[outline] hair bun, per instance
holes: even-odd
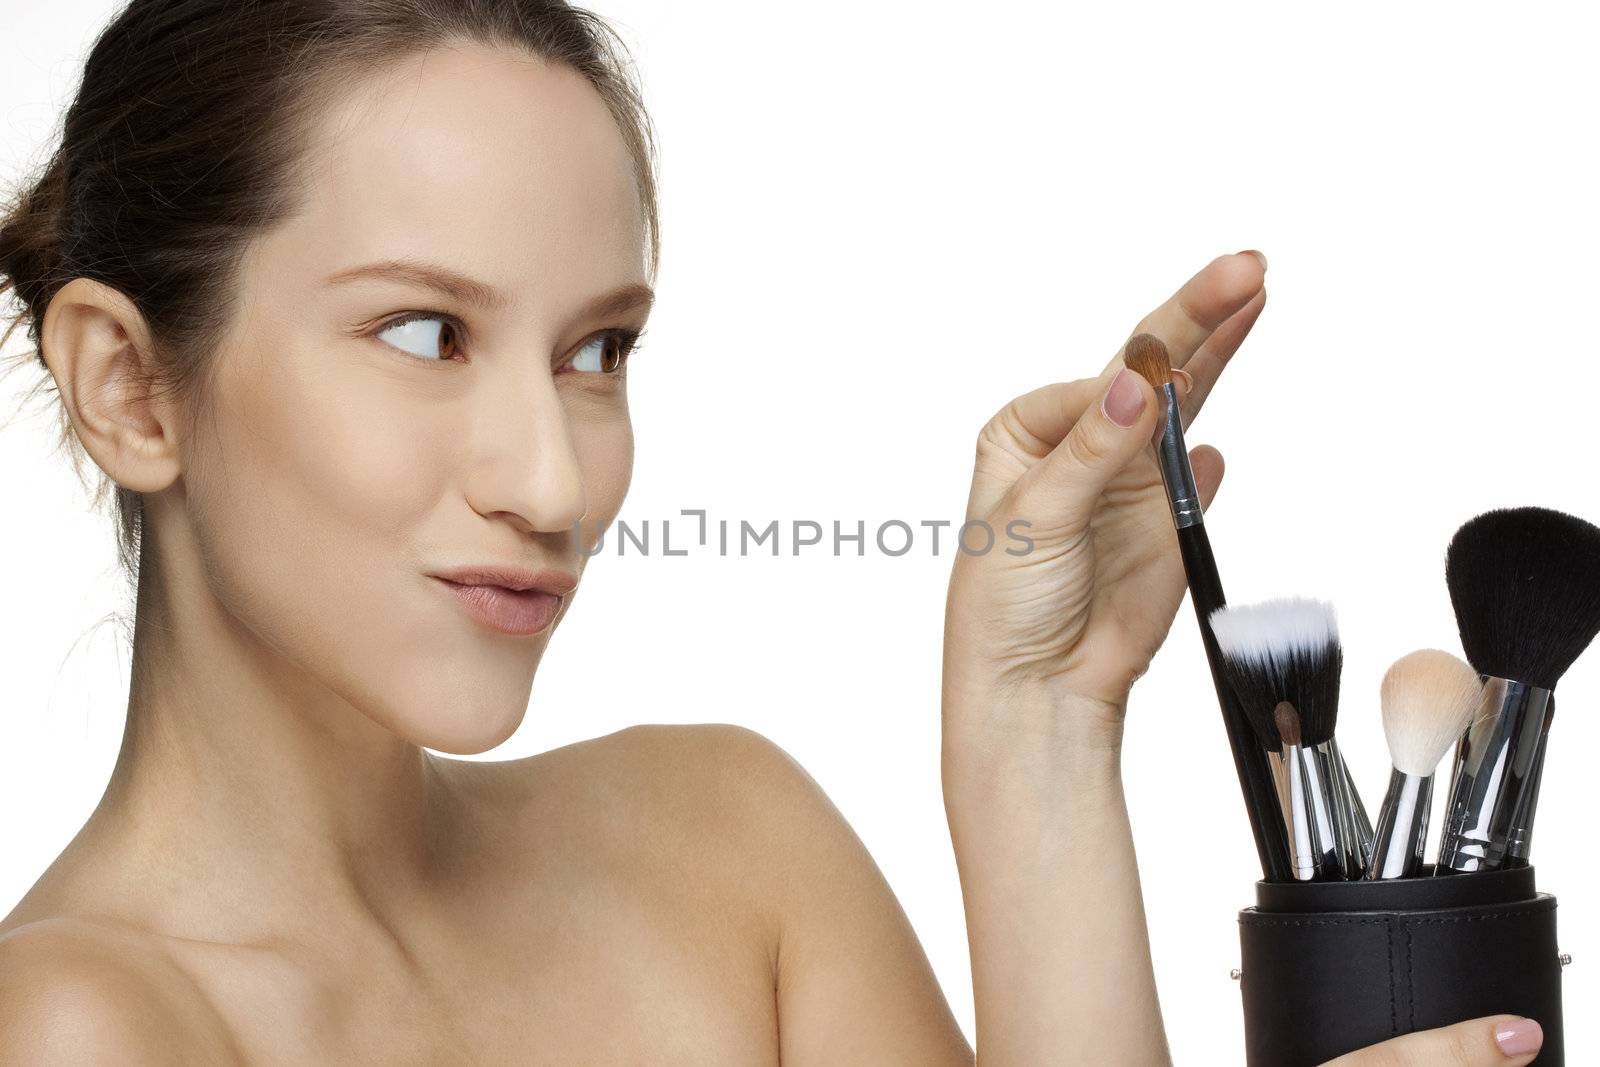
[[[18,326],[27,321],[35,352],[40,360],[38,330],[58,278],[61,258],[61,234],[66,198],[65,166],[59,149],[52,157],[42,176],[35,182],[23,184],[0,210],[0,294],[10,290],[23,307],[0,335],[0,346],[4,345]]]

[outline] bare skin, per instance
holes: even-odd
[[[863,847],[802,769],[770,743],[739,727],[642,727],[512,763],[484,764],[425,755],[488,751],[519,725],[549,633],[511,637],[474,623],[428,572],[459,564],[502,561],[581,574],[575,521],[590,541],[616,517],[629,482],[633,446],[624,377],[607,370],[608,330],[643,327],[647,306],[592,314],[596,299],[647,282],[641,210],[621,135],[599,97],[577,73],[516,53],[465,46],[405,61],[330,111],[322,124],[303,212],[252,244],[239,282],[243,296],[194,437],[165,400],[129,396],[127,369],[150,345],[142,316],[121,294],[81,277],[60,290],[43,323],[44,350],[85,449],[118,483],[146,493],[149,530],[125,745],[98,810],[0,928],[0,1062],[549,1063],[971,1062],[971,1055],[904,915]],[[489,309],[400,280],[325,281],[350,268],[403,256],[438,263],[496,289],[504,303]],[[407,328],[390,325],[413,310],[460,318],[455,334],[437,316]]]
[[[903,911],[847,822],[800,767],[772,743],[738,726],[638,727],[515,762],[475,763],[427,754],[487,752],[517,728],[549,633],[512,638],[472,623],[427,572],[460,563],[513,562],[582,574],[572,524],[591,539],[619,513],[633,461],[624,379],[600,368],[601,331],[642,326],[647,307],[587,313],[597,297],[646,284],[639,207],[620,137],[599,99],[576,74],[512,53],[466,45],[403,61],[325,116],[303,212],[253,244],[239,283],[243,295],[195,436],[167,400],[124,387],[151,342],[139,312],[119,292],[76,278],[57,294],[42,326],[46,356],[84,448],[118,483],[146,494],[148,531],[127,732],[111,782],[89,821],[0,927],[0,1063],[429,1063],[960,1064],[974,1061]],[[969,515],[1022,510],[1043,521],[1047,550],[1024,564],[957,562],[947,614],[944,709],[946,802],[967,904],[981,1060],[996,1064],[1166,1062],[1118,764],[1127,692],[1165,636],[1183,592],[1160,502],[1133,441],[1155,422],[1148,405],[1131,428],[1098,421],[1102,378],[1055,385],[1007,404],[981,437]],[[1140,325],[1161,334],[1192,378],[1195,410],[1261,309],[1261,267],[1221,256]],[[439,262],[500,292],[500,306],[480,307],[397,280],[331,285],[328,275],[398,256]],[[1394,1063],[1527,1063],[1468,1046],[1453,1060],[1419,1034],[1423,1059],[1346,1059],[1340,1067]],[[405,329],[393,320],[415,310],[461,320],[460,335]],[[1215,495],[1222,467],[1213,450],[1196,455],[1203,499]],[[1063,589],[1044,617],[1026,590]]]
[[[89,1033],[65,1026],[51,1061],[17,1056],[15,1062],[172,1062],[221,1063],[776,1063],[971,1063],[971,1057],[906,918],[859,842],[800,767],[750,730],[710,724],[696,727],[641,726],[523,760],[492,764],[450,762],[441,786],[436,837],[449,842],[418,882],[363,901],[328,892],[297,920],[262,921],[277,902],[266,889],[230,908],[218,907],[218,870],[197,881],[172,879],[172,849],[154,852],[113,828],[80,836],[0,930],[14,987],[8,1009],[51,1026],[82,1023],[85,1007],[101,1017]],[[128,893],[123,879],[177,895],[176,908],[149,892]],[[147,1060],[126,1059],[129,1047],[145,1049]]]

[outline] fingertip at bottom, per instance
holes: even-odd
[[[1537,1052],[1541,1049],[1543,1038],[1542,1028],[1536,1020],[1529,1018],[1524,1018],[1502,1023],[1495,1028],[1495,1040],[1504,1054],[1511,1057],[1515,1057]]]

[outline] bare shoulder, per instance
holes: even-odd
[[[714,788],[760,791],[767,787],[821,791],[812,778],[786,750],[762,734],[745,726],[728,723],[700,723],[692,724],[639,724],[597,740],[609,743],[615,751],[652,769],[660,785],[681,785],[698,782]]]
[[[180,1062],[238,1063],[237,1051],[218,1015],[197,987],[149,938],[115,927],[77,918],[57,917],[28,922],[0,935],[0,1064],[73,1064],[111,1062],[134,1065]]]
[[[721,842],[742,848],[752,863],[768,870],[774,857],[770,853],[796,843],[785,830],[806,836],[821,823],[843,826],[845,821],[813,777],[780,745],[753,729],[729,723],[639,724],[598,739],[592,756],[609,764],[614,777],[635,804],[673,820],[698,833],[714,833]]]
[[[789,878],[796,872],[823,877],[809,852],[845,850],[847,860],[871,863],[845,820],[812,777],[783,747],[753,729],[728,723],[640,724],[522,759],[493,765],[488,774],[510,803],[492,806],[521,812],[518,822],[537,854],[554,854],[560,841],[582,840],[587,854],[601,856],[608,869],[624,866],[653,883],[691,881],[703,892],[722,891],[722,898],[764,930],[774,945]]]
[[[778,796],[797,791],[822,795],[805,771],[778,745],[746,727],[725,723],[642,724],[554,749],[529,758],[494,765],[489,774],[510,797],[514,806],[537,820],[536,833],[547,827],[572,830],[581,823],[590,840],[605,839],[628,848],[679,848],[690,834],[702,842],[693,852],[704,857],[707,846],[738,844],[775,807]]]
[[[639,724],[523,759],[495,764],[477,764],[483,775],[526,800],[534,793],[547,790],[546,800],[560,799],[580,787],[591,801],[607,807],[608,817],[619,814],[614,805],[651,805],[677,816],[693,814],[709,818],[746,814],[739,805],[772,799],[774,792],[798,791],[821,800],[821,791],[809,774],[780,746],[754,730],[730,723]]]
[[[697,943],[752,953],[762,959],[763,999],[776,1009],[781,1061],[788,1067],[835,1067],[842,1064],[970,1066],[974,1058],[905,912],[867,848],[812,775],[780,745],[750,728],[724,723],[638,725],[520,760],[488,766],[483,778],[512,803],[484,805],[486,809],[520,811],[518,830],[537,846],[521,851],[532,857],[558,857],[566,878],[576,864],[597,877],[616,877],[677,902],[666,921],[711,923]]]
[[[903,908],[860,838],[814,777],[781,746],[754,730],[723,722],[686,725],[640,725],[597,739],[596,757],[603,753],[637,806],[648,809],[669,850],[695,856],[697,864],[720,871],[724,883],[738,885],[770,919],[782,1062],[786,1064],[972,1064],[972,1054]]]

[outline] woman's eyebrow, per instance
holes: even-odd
[[[369,277],[386,278],[433,289],[463,303],[487,310],[503,308],[507,302],[504,295],[492,287],[450,269],[414,260],[390,259],[345,269],[331,275],[325,280],[330,285]]]
[[[491,286],[445,267],[409,259],[390,259],[340,270],[326,279],[327,284],[337,284],[361,278],[374,277],[396,280],[435,290],[463,303],[485,310],[500,310],[510,302],[504,294]],[[637,310],[648,313],[654,302],[654,290],[642,283],[630,283],[591,301],[576,316],[583,320],[613,317]]]

